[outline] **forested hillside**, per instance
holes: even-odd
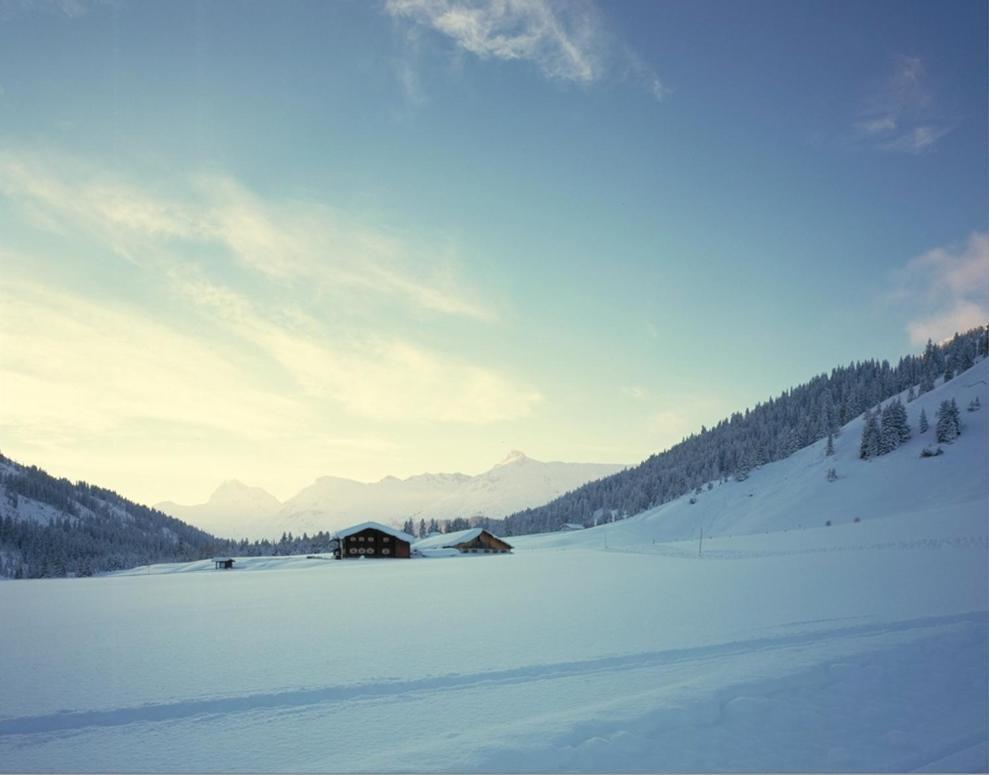
[[[155,509],[129,501],[111,490],[52,476],[35,466],[23,466],[0,454],[0,576],[19,578],[85,576],[152,563],[196,560],[219,554],[253,555],[302,553],[323,550],[329,546],[330,536],[326,534],[297,538],[287,534],[279,541],[235,541],[217,538]]]
[[[932,390],[937,380],[949,380],[989,353],[989,327],[978,327],[937,345],[929,341],[922,354],[905,356],[894,366],[887,361],[870,360],[836,368],[749,410],[734,413],[710,429],[703,429],[662,453],[652,455],[640,465],[583,486],[543,506],[515,513],[504,520],[504,533],[514,535],[552,531],[569,522],[588,525],[636,514],[719,480],[730,478],[745,479],[753,468],[785,458],[815,441],[838,433],[841,426],[895,394],[912,389],[916,395]]]

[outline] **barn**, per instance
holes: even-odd
[[[437,550],[454,549],[462,553],[483,553],[487,554],[496,553],[509,553],[513,547],[484,528],[476,528],[466,530],[432,536],[419,541],[414,545],[414,549],[419,552]]]
[[[410,558],[413,537],[395,528],[376,522],[365,522],[337,532],[336,537],[339,545],[335,553],[336,559],[381,558]]]

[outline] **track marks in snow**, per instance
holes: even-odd
[[[393,702],[429,694],[445,694],[482,687],[491,688],[658,667],[726,660],[747,654],[804,647],[844,639],[868,638],[897,633],[912,633],[921,636],[952,625],[967,623],[984,628],[986,612],[972,612],[946,616],[930,617],[886,623],[867,623],[786,634],[778,632],[764,637],[689,648],[675,649],[543,665],[530,665],[498,671],[450,674],[403,681],[391,680],[219,697],[193,698],[174,702],[95,710],[68,710],[52,714],[0,719],[0,738],[18,735],[70,733],[92,727],[111,727],[137,723],[157,723],[200,717],[223,716],[269,709],[290,710],[326,704],[371,701]],[[742,701],[718,711],[720,715],[745,713],[746,703]]]

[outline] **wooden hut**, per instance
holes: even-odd
[[[337,532],[336,536],[339,546],[336,552],[337,559],[379,558],[389,559],[394,558],[410,558],[413,537],[395,528],[376,522],[365,522]]]
[[[476,528],[435,536],[431,536],[418,542],[414,546],[416,551],[427,553],[434,550],[454,549],[462,553],[477,554],[507,553],[512,550],[512,546],[483,528]]]
[[[216,570],[223,569],[232,569],[235,561],[233,558],[214,558],[215,568]]]

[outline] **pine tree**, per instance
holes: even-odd
[[[916,395],[915,386],[910,386],[907,397],[907,403],[911,402],[915,400],[917,396]]]
[[[887,454],[897,448],[900,442],[900,435],[897,426],[896,415],[893,402],[882,409],[879,451],[880,455]]]
[[[826,478],[828,482],[833,482],[837,480],[838,476],[835,468],[830,466],[827,470]]]
[[[919,431],[922,433],[926,433],[929,427],[928,419],[925,411],[922,407],[919,422]]]
[[[953,441],[959,434],[960,429],[958,420],[953,409],[950,401],[946,400],[941,403],[936,416],[936,440],[940,443],[945,443]]]
[[[973,412],[978,411],[981,406],[979,398],[975,397],[969,404],[966,411]]]
[[[864,421],[863,432],[860,445],[860,459],[866,459],[877,456],[880,452],[880,447],[881,433],[878,420],[875,413],[867,409],[864,416]]]
[[[899,436],[899,443],[902,444],[908,441],[911,437],[912,431],[909,425],[906,409],[901,400],[898,397],[894,402],[891,411],[896,430]]]
[[[832,456],[835,454],[834,443],[834,439],[833,434],[829,432],[827,437],[827,441],[825,453],[826,456]]]

